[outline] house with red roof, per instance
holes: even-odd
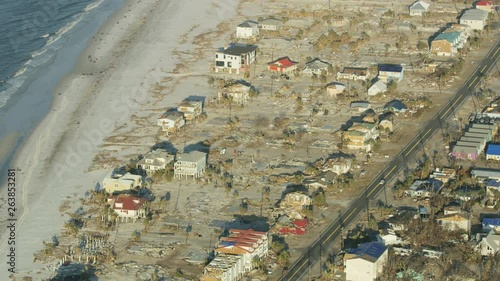
[[[282,57],[272,62],[268,63],[268,70],[283,73],[288,73],[292,72],[297,69],[297,62],[292,61],[289,57]]]
[[[120,195],[108,197],[107,202],[115,212],[118,216],[118,218],[122,221],[128,222],[130,218],[134,222],[139,218],[145,217],[146,213],[144,204],[148,201],[144,198],[138,197],[125,194],[120,194]]]
[[[205,267],[203,276],[200,280],[208,281],[217,280],[237,280],[241,278],[243,274],[250,271],[254,268],[253,263],[254,258],[262,259],[268,255],[268,237],[267,232],[256,231],[252,229],[243,230],[239,229],[229,229],[229,236],[221,237],[215,249],[216,257]]]
[[[479,1],[474,4],[476,9],[483,10],[489,12],[493,12],[495,9],[495,7],[492,1]]]

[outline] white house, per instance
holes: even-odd
[[[381,80],[387,83],[391,81],[395,81],[398,82],[402,80],[404,76],[404,69],[401,65],[389,64],[379,64],[378,67],[378,76],[379,80]]]
[[[269,19],[265,19],[259,22],[258,25],[261,30],[276,31],[281,29],[282,25],[282,21],[277,19],[271,18],[267,18]]]
[[[158,119],[157,124],[161,127],[162,131],[167,133],[167,135],[171,133],[174,133],[178,131],[185,125],[185,121],[184,114],[181,112],[168,112],[166,113],[165,113]]]
[[[258,37],[259,33],[258,23],[254,21],[249,20],[242,23],[237,26],[236,32],[236,36],[237,38],[246,39]]]
[[[443,228],[451,231],[460,230],[467,232],[469,231],[470,227],[470,220],[468,216],[467,215],[457,214],[453,214],[449,215],[446,215],[443,217],[437,219],[438,224],[442,226]]]
[[[465,25],[469,26],[472,29],[479,30],[483,30],[486,24],[489,12],[484,10],[476,9],[468,9],[470,10],[466,10],[460,18],[459,23]]]
[[[166,165],[174,161],[174,156],[165,151],[161,150],[155,150],[147,153],[136,163],[137,169],[141,170],[145,170],[148,175],[150,175],[157,171],[164,170],[166,167]]]
[[[379,80],[373,84],[373,86],[372,84],[368,90],[368,95],[370,96],[374,96],[383,93],[387,91],[387,84],[380,80]]]
[[[103,179],[103,189],[107,192],[111,194],[117,191],[123,191],[132,189],[138,187],[142,187],[142,176],[138,175],[134,175],[130,173],[121,174],[113,170]]]
[[[500,250],[500,233],[494,230],[491,230],[485,238],[481,240],[479,244],[477,245],[477,249],[480,251],[481,255],[486,256],[493,255],[499,252]]]
[[[207,154],[202,152],[196,151],[191,152],[182,154],[177,157],[177,161],[174,164],[174,178],[184,178],[182,177],[188,178],[190,175],[194,178],[198,178],[204,173],[206,165],[206,160]]]
[[[119,194],[121,195],[108,197],[107,201],[108,203],[122,221],[127,221],[131,218],[134,222],[139,218],[145,217],[146,213],[144,206],[147,200],[143,198],[122,194]]]
[[[218,50],[215,54],[215,72],[223,72],[234,73],[238,74],[248,72],[251,64],[255,62],[257,45],[252,45],[236,43],[232,43],[226,48],[222,48]]]
[[[344,257],[344,260],[346,276],[346,281],[374,281],[382,272],[385,264],[388,258],[388,248],[381,243],[377,242],[361,243],[357,248],[348,250]]]
[[[413,4],[409,6],[409,12],[411,16],[422,16],[423,14],[423,13],[427,12],[430,6],[430,4],[420,0],[413,3]]]
[[[315,59],[307,63],[306,64],[304,69],[303,70],[303,74],[308,75],[306,76],[311,76],[315,73],[318,77],[319,76],[323,74],[328,75],[328,70],[331,65],[330,63],[326,62],[323,61],[318,58],[315,58]]]

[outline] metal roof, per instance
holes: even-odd
[[[254,45],[237,43],[232,43],[226,48],[218,51],[225,54],[238,56],[244,54],[249,53],[256,50],[258,46]]]
[[[489,144],[486,153],[488,155],[500,155],[500,145],[496,144]]]
[[[488,12],[483,10],[477,9],[468,9],[470,10],[466,10],[460,18],[460,21],[467,20],[482,21],[486,21],[486,20],[488,16]]]
[[[354,254],[361,258],[365,259],[368,257],[367,261],[368,260],[376,261],[387,249],[387,248],[384,244],[377,242],[371,242],[367,243],[363,243],[358,245],[358,248],[348,250],[349,253]]]
[[[403,71],[403,67],[401,65],[391,64],[379,64],[378,67],[378,71],[391,72],[401,72]]]

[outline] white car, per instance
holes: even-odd
[[[385,180],[383,178],[381,181],[380,179],[379,185],[381,185],[385,184]]]

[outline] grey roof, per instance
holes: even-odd
[[[480,148],[482,144],[478,142],[470,141],[464,141],[460,140],[456,142],[456,145],[459,146],[466,146],[471,147]]]
[[[495,169],[483,168],[475,168],[471,171],[471,175],[475,177],[483,178],[487,178],[500,179],[500,170]]]
[[[491,124],[482,124],[474,123],[472,126],[472,128],[479,128],[488,129],[492,131],[495,129],[495,126]]]
[[[478,152],[478,148],[474,146],[454,145],[453,152],[458,153],[472,153],[470,154],[476,153]]]
[[[419,10],[426,11],[430,5],[430,4],[423,1],[416,1],[410,6],[410,10]]]
[[[483,144],[485,141],[486,143],[486,138],[485,140],[486,135],[483,136],[485,137],[478,137],[462,136],[459,140],[459,141],[472,142]]]
[[[159,150],[156,150],[150,151],[143,156],[144,157],[135,164],[140,165],[148,164],[149,165],[160,166],[164,164],[165,164],[161,161],[157,159],[162,158],[166,160],[166,164],[170,163],[174,160],[174,155],[170,154],[166,151],[158,149]],[[146,159],[152,159],[154,163],[146,163]]]
[[[488,12],[483,10],[477,9],[468,9],[470,10],[466,10],[460,18],[460,21],[465,20],[485,21],[487,21],[486,20],[488,16]]]
[[[245,44],[237,43],[231,43],[228,48],[222,49],[218,51],[228,55],[233,55],[237,56],[255,51],[257,49],[256,45]]]
[[[161,118],[162,119],[169,119],[174,121],[178,119],[179,118],[184,117],[183,113],[182,112],[172,111],[171,112],[167,112],[162,115]]]
[[[353,101],[352,103],[351,101],[350,108],[368,108],[370,107],[370,103],[367,101]]]
[[[258,23],[254,21],[249,20],[247,21],[246,21],[238,25],[238,27],[243,27],[250,28],[257,25]]]
[[[328,68],[331,64],[327,62],[325,62],[319,59],[320,58],[315,58],[315,59],[305,64],[306,68],[311,69],[317,70],[322,69]]]
[[[402,112],[408,109],[406,105],[402,102],[398,100],[392,100],[384,106],[384,109],[389,110],[393,110]]]
[[[206,158],[206,155],[208,154],[198,151],[192,151],[188,153],[184,153],[177,157],[177,161],[193,162],[197,162],[198,161],[202,158]]]
[[[492,251],[496,252],[500,250],[500,235],[498,234],[496,234],[495,230],[491,230],[487,236],[486,235],[485,242],[494,250]]]

